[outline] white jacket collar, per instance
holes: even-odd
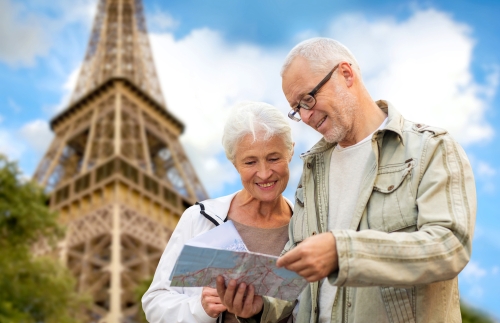
[[[227,218],[232,199],[234,198],[239,191],[232,193],[232,194],[213,199],[209,199],[201,202],[205,208],[205,212],[211,216],[216,217],[220,223],[224,222]],[[289,205],[293,212],[293,205],[291,201],[285,197],[284,197],[286,201]]]

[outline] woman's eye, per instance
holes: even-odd
[[[244,165],[253,165],[256,163],[253,161],[249,161],[244,163],[246,164]]]
[[[279,160],[279,158],[271,158],[270,160],[271,162],[275,162]]]

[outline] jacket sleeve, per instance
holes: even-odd
[[[262,312],[260,314],[250,318],[237,318],[240,323],[269,323],[280,322],[284,319],[288,317],[288,322],[293,322],[293,315],[296,315],[295,308],[297,308],[298,300],[294,302],[287,301],[266,296],[263,296],[263,303],[264,303]]]
[[[339,264],[339,269],[329,276],[330,283],[339,286],[384,286],[405,287],[420,284],[424,284],[451,279],[458,275],[468,262],[471,255],[471,246],[476,213],[476,198],[475,185],[472,170],[464,151],[448,134],[428,137],[420,159],[420,174],[414,174],[413,180],[419,180],[418,188],[416,192],[417,218],[417,230],[413,232],[395,232],[389,233],[372,230],[355,231],[351,230],[332,230],[336,242]]]
[[[217,320],[207,315],[201,304],[201,296],[202,288],[190,288],[170,287],[170,282],[169,278],[175,262],[179,255],[185,242],[194,236],[194,232],[199,231],[200,224],[192,219],[197,219],[197,215],[200,211],[195,207],[191,207],[186,210],[182,216],[171,237],[163,253],[158,266],[156,270],[152,284],[142,298],[142,304],[147,320],[151,323],[170,323],[174,322],[183,323],[213,323]]]

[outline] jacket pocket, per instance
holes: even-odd
[[[415,309],[414,288],[404,289],[406,288],[382,287],[380,289],[388,317],[390,323],[415,323]]]
[[[415,162],[412,158],[404,163],[384,166],[379,167],[378,174],[374,184],[373,191],[367,206],[368,218],[368,224],[370,229],[387,232],[402,231],[412,232],[416,230],[417,220],[417,209],[415,197],[411,188],[411,177]]]

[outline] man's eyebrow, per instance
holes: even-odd
[[[301,99],[302,98],[310,92],[300,92],[299,96],[298,94],[297,97],[299,99],[294,100],[292,105],[291,105],[289,101],[290,107],[295,108],[299,103]]]

